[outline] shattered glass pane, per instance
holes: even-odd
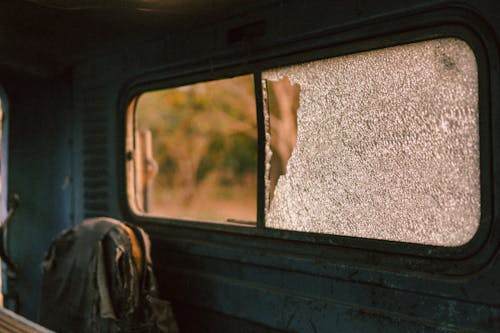
[[[446,38],[404,45],[317,61],[271,70],[263,73],[267,110],[267,177],[271,175],[276,164],[271,156],[280,152],[273,148],[275,134],[269,86],[287,80],[290,86],[296,85],[300,105],[297,112],[297,133],[283,131],[279,135],[297,136],[296,145],[277,183],[271,201],[271,181],[267,181],[268,206],[266,210],[266,226],[272,228],[380,239],[443,246],[457,246],[467,243],[474,235],[480,222],[480,186],[478,84],[476,60],[473,51],[464,41],[452,38]]]

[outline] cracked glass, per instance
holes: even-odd
[[[265,71],[263,75],[266,133],[266,227],[271,228],[369,238],[450,247],[466,244],[477,231],[481,215],[480,195],[478,78],[475,54],[465,41],[454,38],[442,38],[331,58]]]

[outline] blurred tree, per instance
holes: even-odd
[[[257,146],[256,113],[253,79],[252,75],[201,83],[177,88],[160,90],[146,93],[139,97],[136,115],[137,129],[147,128],[152,131],[154,146],[154,157],[159,164],[158,184],[157,188],[169,188],[182,198],[183,203],[188,204],[199,190],[198,185],[210,175],[217,180],[220,186],[241,182],[245,173],[256,174]]]

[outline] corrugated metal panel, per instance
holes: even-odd
[[[102,109],[105,104],[105,97],[98,93],[92,93],[92,89],[86,93],[94,98],[84,99],[85,105],[85,110],[83,116],[83,181],[84,187],[83,191],[84,211],[84,217],[91,217],[107,215],[109,211],[109,179],[108,154],[108,129],[107,114]]]

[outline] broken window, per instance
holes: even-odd
[[[269,228],[387,240],[441,246],[458,246],[467,243],[477,231],[481,216],[480,192],[478,78],[475,54],[465,41],[454,38],[442,38],[342,56],[268,70],[262,73],[262,92],[264,104],[265,153],[265,226]],[[129,202],[137,213],[166,217],[218,222],[225,221],[255,225],[257,213],[257,129],[256,102],[253,74],[238,77],[146,92],[135,98],[130,105],[127,141],[127,178]]]
[[[128,175],[129,202],[135,211],[139,213],[172,218],[192,219],[200,221],[226,221],[247,224],[255,224],[257,213],[257,133],[256,106],[253,75],[237,77],[153,91],[145,92],[133,100],[129,108],[132,120],[128,130],[127,142],[129,154]]]
[[[478,80],[476,61],[473,51],[464,41],[452,37],[408,44],[265,71],[263,77],[267,128],[266,167],[267,189],[266,226],[272,228],[444,246],[459,246],[469,241],[477,230],[480,220],[480,189]]]

